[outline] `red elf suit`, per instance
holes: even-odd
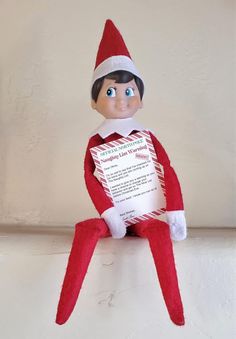
[[[74,308],[92,255],[99,238],[111,235],[115,238],[122,238],[126,233],[126,227],[111,199],[106,194],[102,185],[95,175],[95,165],[90,152],[91,148],[104,144],[146,129],[131,117],[126,118],[108,118],[94,131],[89,140],[85,156],[84,167],[85,181],[90,196],[101,218],[90,219],[78,223],[75,227],[75,234],[59,301],[56,322],[61,325],[66,322]],[[136,235],[148,239],[164,299],[171,319],[177,325],[184,325],[183,307],[179,290],[171,239],[176,240],[183,240],[186,236],[186,226],[182,196],[180,186],[174,170],[164,149],[153,133],[149,131],[159,164],[163,167],[166,196],[166,211],[167,223],[153,218],[139,222],[129,227],[130,231]],[[122,38],[119,32],[111,21],[107,20],[98,52],[94,74],[93,83],[97,80],[112,72],[122,70],[130,72],[136,76],[140,77],[135,67]]]

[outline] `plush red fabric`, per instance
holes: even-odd
[[[103,219],[96,219],[91,219],[81,222],[76,225],[75,234],[59,301],[56,322],[61,325],[66,322],[73,310],[75,305],[89,264],[96,245],[99,238],[111,235]],[[131,233],[148,239],[156,268],[163,296],[171,319],[177,325],[184,325],[184,320],[183,309],[179,289],[169,228],[168,224],[155,219],[151,219],[131,226],[130,229]],[[92,157],[90,153],[90,148],[121,138],[118,134],[114,133],[104,140],[97,134],[89,140],[84,163],[84,171],[86,185],[91,198],[99,214],[101,214],[107,209],[114,205],[106,195],[101,184],[94,175],[95,167]],[[150,132],[159,163],[163,166],[166,191],[167,210],[183,210],[183,201],[179,183],[176,175],[171,165],[168,157],[163,147],[152,133]]]
[[[98,240],[101,237],[109,236],[110,233],[105,223],[102,219],[91,219],[77,224],[71,251],[59,301],[56,320],[57,324],[64,324],[70,316],[74,308],[95,247]],[[163,295],[171,320],[177,325],[184,325],[184,319],[183,308],[179,290],[177,276],[174,259],[172,244],[170,237],[169,227],[165,222],[153,219],[144,221],[130,227],[133,234],[148,239],[158,276]]]
[[[97,56],[95,64],[95,69],[105,60],[110,57],[115,56],[123,55],[129,57],[131,60],[131,57],[127,48],[124,41],[122,36],[112,21],[108,19],[105,24],[105,25],[102,38],[98,49]]]
[[[89,264],[96,245],[99,238],[104,236],[109,235],[109,231],[103,219],[94,218],[76,224],[74,237],[63,284],[59,301],[56,319],[56,323],[61,324],[65,323],[70,316],[74,308]]]
[[[168,224],[159,220],[152,219],[137,224],[131,227],[136,235],[147,238],[149,242],[150,247],[155,265],[158,277],[162,292],[169,315],[172,321],[177,325],[184,325],[185,321],[184,318],[183,307],[179,290],[177,275],[174,258],[172,242],[170,237],[170,233]]]

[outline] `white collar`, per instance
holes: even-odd
[[[114,133],[117,133],[123,137],[127,137],[133,130],[142,131],[146,129],[140,124],[132,118],[126,118],[124,119],[105,119],[102,123],[97,129],[92,132],[91,136],[98,134],[103,138],[105,138]]]

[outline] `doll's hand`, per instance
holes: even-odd
[[[184,211],[180,210],[176,211],[168,211],[166,212],[167,222],[168,223],[170,227],[170,231],[172,240],[179,241],[184,240],[187,236],[187,232],[186,221],[184,213]]]
[[[125,236],[126,232],[126,227],[117,210],[115,207],[111,207],[103,212],[101,215],[101,216],[105,221],[111,233],[113,238],[118,239],[122,238]]]

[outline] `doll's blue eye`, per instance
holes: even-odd
[[[116,89],[112,87],[108,88],[108,89],[106,93],[107,96],[110,97],[115,97],[116,95]]]
[[[127,88],[125,92],[126,96],[134,96],[134,92],[133,88],[129,87],[130,88]]]

